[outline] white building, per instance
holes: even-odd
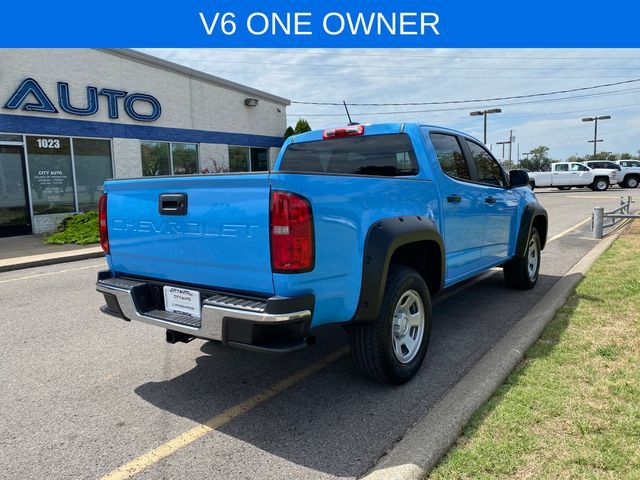
[[[51,231],[60,219],[71,213],[95,209],[105,179],[162,175],[268,170],[275,159],[286,127],[286,110],[289,100],[131,50],[49,49],[0,49],[0,211],[0,236]]]

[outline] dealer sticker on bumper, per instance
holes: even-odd
[[[200,291],[192,290],[169,286],[164,286],[163,290],[164,294],[165,306],[165,311],[188,315],[193,317],[200,318],[201,316]]]

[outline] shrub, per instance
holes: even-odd
[[[48,244],[64,244],[73,243],[82,245],[96,243],[100,241],[99,235],[98,218],[98,211],[88,211],[88,212],[69,216],[64,219],[54,233],[47,237],[44,241]]]

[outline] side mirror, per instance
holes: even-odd
[[[519,169],[511,170],[509,173],[510,187],[513,188],[527,186],[529,183],[529,176],[526,171]]]

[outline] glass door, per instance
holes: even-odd
[[[23,148],[22,146],[8,145],[0,145],[0,237],[15,235],[24,235],[32,233],[28,197],[28,193]]]

